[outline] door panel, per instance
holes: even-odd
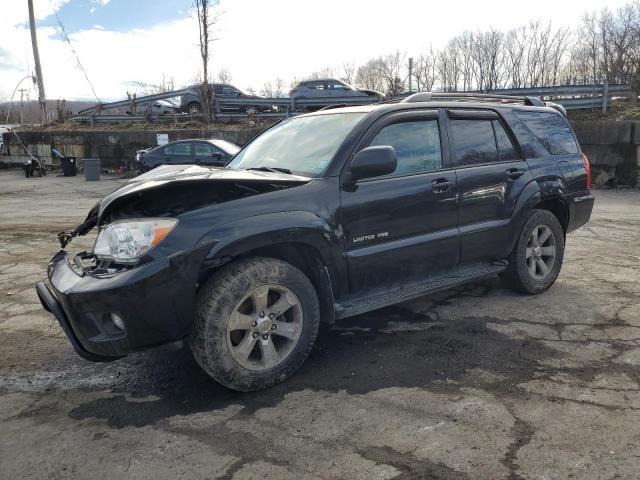
[[[192,153],[193,151],[191,142],[180,142],[178,143],[174,143],[171,147],[171,159],[169,163],[174,165],[183,164],[189,164],[193,163],[193,158]]]
[[[393,145],[398,157],[397,171],[388,176],[363,180],[356,183],[343,185],[341,196],[342,204],[342,222],[345,238],[345,247],[349,268],[350,285],[352,293],[360,293],[377,287],[407,282],[456,266],[459,253],[459,241],[457,228],[456,183],[455,171],[448,169],[448,148],[441,149],[442,131],[435,111],[391,115],[373,126],[360,147],[372,145]]]
[[[448,124],[456,170],[458,193],[458,222],[461,246],[460,263],[468,263],[480,260],[500,259],[507,257],[511,237],[512,215],[517,199],[525,186],[532,178],[526,162],[522,160],[509,134],[496,114],[490,111],[485,117],[478,111],[471,117],[465,117],[465,111],[452,111]]]
[[[212,166],[223,166],[226,162],[226,156],[222,151],[212,144],[204,142],[193,142],[194,163],[196,164]]]
[[[343,224],[352,291],[358,292],[384,284],[407,281],[454,266],[458,260],[459,246],[456,217],[455,188],[439,193],[433,192],[432,183],[441,178],[455,184],[455,172],[449,171],[399,177],[359,183],[354,191],[342,191]]]
[[[518,161],[501,164],[479,166],[457,169],[459,196],[458,217],[461,245],[461,263],[467,263],[483,259],[498,259],[507,257],[510,241],[512,237],[511,228],[512,215],[518,196],[525,186],[532,178],[525,162]],[[512,179],[507,176],[512,172],[523,173],[518,178]]]

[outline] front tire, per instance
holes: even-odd
[[[217,273],[201,287],[198,294],[195,325],[190,338],[190,347],[196,361],[207,374],[226,387],[241,391],[252,391],[265,389],[285,380],[301,366],[313,347],[317,334],[320,321],[319,302],[313,285],[301,271],[292,265],[277,259],[262,257],[253,257],[230,264]]]
[[[559,275],[563,260],[564,252],[564,232],[556,216],[547,210],[534,209],[529,212],[517,242],[509,259],[509,265],[507,270],[502,276],[505,283],[510,287],[522,293],[537,294],[547,290],[555,281]]]

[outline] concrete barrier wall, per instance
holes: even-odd
[[[74,156],[80,158],[101,158],[103,168],[115,169],[124,164],[132,166],[137,150],[157,146],[157,133],[167,133],[170,141],[193,138],[208,138],[223,139],[242,146],[247,143],[266,127],[250,127],[242,125],[234,125],[233,128],[225,128],[209,130],[189,129],[149,131],[51,131],[41,132],[33,131],[17,132],[22,142],[36,155],[48,164],[52,164],[51,147],[55,148],[66,156]],[[5,147],[11,155],[0,155],[0,162],[6,164],[21,164],[27,158],[27,154],[14,134],[4,134]]]
[[[148,131],[131,130],[111,131],[73,131],[19,132],[19,136],[28,147],[47,162],[51,163],[50,148],[54,147],[65,155],[81,158],[100,158],[104,168],[115,169],[124,164],[132,166],[137,150],[157,145],[157,133],[167,133],[170,141],[192,138],[215,138],[227,140],[241,146],[246,144],[266,127],[251,127],[241,124],[210,130],[188,129]],[[588,121],[573,121],[573,126],[583,149],[592,164],[594,184],[599,185],[612,184],[640,186],[640,122]],[[14,135],[4,134],[5,141],[9,146],[10,156],[0,156],[0,163],[9,164],[22,164],[26,154]]]
[[[640,122],[626,121],[574,121],[572,124],[583,150],[590,160],[592,167],[594,184],[599,185],[612,184],[634,186],[640,186]]]

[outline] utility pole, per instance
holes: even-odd
[[[41,112],[41,121],[43,125],[46,120],[46,98],[43,78],[37,42],[35,19],[33,3],[33,0],[28,0],[29,19],[33,53],[38,86],[39,100]]]
[[[18,90],[20,93],[20,124],[24,124],[23,107],[23,105],[24,93],[29,91],[26,89],[22,88]]]

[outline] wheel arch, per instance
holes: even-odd
[[[559,222],[563,230],[563,233],[566,235],[569,222],[569,207],[566,201],[560,196],[556,196],[552,197],[542,198],[532,207],[535,209],[547,210],[555,215]]]
[[[276,258],[296,266],[308,277],[316,289],[319,298],[323,323],[334,323],[334,299],[345,285],[342,279],[346,276],[344,260],[341,254],[342,242],[338,235],[316,216],[307,212],[288,212],[275,215],[279,218],[265,218],[271,216],[261,216],[233,223],[215,234],[218,238],[228,238],[227,233],[233,232],[236,239],[228,242],[215,242],[203,262],[198,276],[200,285],[223,265],[248,257],[257,256]],[[268,224],[277,224],[284,227],[277,230],[263,229]],[[214,234],[208,234],[210,239]]]

